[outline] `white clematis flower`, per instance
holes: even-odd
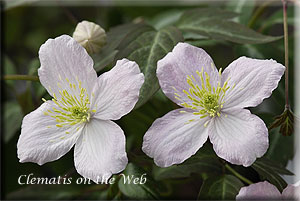
[[[24,117],[22,124],[21,134],[17,145],[19,162],[33,162],[41,165],[47,162],[57,160],[65,154],[75,145],[74,152],[75,167],[79,174],[96,182],[98,178],[108,178],[113,174],[120,172],[126,167],[128,161],[125,149],[125,137],[121,128],[110,120],[116,120],[120,118],[131,111],[138,100],[140,88],[144,81],[144,77],[136,63],[125,59],[117,61],[116,66],[109,71],[103,74],[98,77],[93,67],[93,61],[84,48],[77,43],[74,39],[67,35],[63,35],[54,39],[49,39],[41,47],[39,51],[39,55],[41,66],[38,70],[39,80],[53,98],[51,101],[46,101],[37,109]]]
[[[262,182],[258,183],[252,184],[246,187],[242,187],[239,192],[239,193],[236,197],[237,200],[254,200],[252,199],[259,200],[263,200],[261,199],[270,200],[300,200],[300,181],[297,183],[292,185],[290,184],[283,190],[282,195],[279,191],[275,186],[266,181]]]
[[[148,156],[152,157],[158,166],[165,167],[181,163],[197,152],[198,149],[202,147],[209,137],[214,149],[218,156],[234,164],[249,166],[255,161],[257,157],[261,157],[266,151],[268,147],[268,131],[263,121],[258,117],[250,113],[245,107],[253,107],[259,104],[266,98],[270,96],[273,90],[277,87],[278,83],[285,71],[285,67],[273,60],[260,60],[242,57],[234,61],[221,73],[221,70],[218,72],[211,58],[203,49],[195,47],[185,43],[178,43],[171,52],[158,62],[157,75],[160,85],[165,95],[174,102],[184,108],[174,110],[155,121],[146,133],[143,140],[143,150]]]

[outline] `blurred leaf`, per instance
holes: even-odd
[[[149,27],[146,25],[141,23],[137,24],[129,23],[130,24],[125,24],[114,27],[110,29],[107,33],[107,43],[98,54],[93,54],[92,57],[94,60],[94,67],[97,72],[98,72],[113,62],[118,52],[117,48],[124,38],[125,38],[132,32],[136,30],[142,29],[144,27]]]
[[[154,166],[153,173],[154,173],[154,177],[156,180],[160,180],[174,178],[183,178],[188,177],[193,173],[197,173],[199,174],[211,172],[209,173],[220,173],[222,170],[222,166],[218,158],[212,149],[208,144],[206,144],[201,148],[200,148],[198,152],[193,156],[180,165],[174,165],[170,167],[165,168],[161,168],[156,166]]]
[[[80,191],[72,186],[60,184],[61,185],[30,185],[22,188],[7,195],[7,199],[18,200],[57,200],[70,199],[75,197],[79,195]]]
[[[247,55],[245,56],[258,59],[265,59],[264,55],[260,52],[258,48],[257,49],[254,45],[246,44],[244,45],[239,45],[235,46],[235,48],[234,49],[237,56],[243,56]]]
[[[227,20],[236,16],[235,13],[228,11],[211,8],[208,9],[201,9],[193,10],[185,12],[179,20],[177,24],[178,28],[186,32],[191,32],[202,35],[207,36],[213,39],[220,40],[225,40],[237,43],[245,44],[244,43],[254,44],[271,42],[279,39],[283,37],[266,36],[254,31],[243,25],[232,21]]]
[[[119,46],[120,51],[117,56],[117,58],[123,58],[125,57],[138,63],[139,66],[145,77],[145,81],[140,91],[140,97],[136,107],[139,107],[145,103],[159,88],[158,79],[157,81],[156,73],[157,61],[164,57],[167,53],[171,51],[176,44],[180,41],[184,41],[181,32],[177,28],[173,27],[168,27],[161,30],[157,31],[150,27],[145,27],[144,29],[140,29],[131,33],[130,38],[126,38]]]
[[[265,158],[261,158],[257,159],[255,163],[261,166],[265,166],[271,168],[272,170],[273,171],[279,174],[284,175],[294,175],[293,173],[288,170],[284,167],[277,163],[277,160],[276,162],[272,160],[268,159],[264,157]]]
[[[264,155],[268,158],[276,162],[285,167],[287,165],[288,161],[293,159],[294,155],[294,137],[292,136],[284,136],[279,133],[279,129],[277,128],[275,129],[273,129],[270,133],[270,140],[269,144],[270,144],[269,148],[266,154]]]
[[[121,178],[118,183],[119,188],[122,193],[127,197],[131,199],[141,200],[148,199],[159,199],[159,195],[157,189],[158,184],[148,175],[146,175],[144,170],[131,163],[129,163],[123,174],[120,174]],[[134,184],[133,182],[134,178],[140,178],[143,174],[145,179],[146,177],[146,182],[143,184],[137,183],[139,184]],[[128,179],[128,178],[133,178],[130,183]],[[141,179],[139,182],[143,182]]]
[[[276,24],[283,24],[283,13],[282,9],[279,9],[278,11],[273,14],[267,19],[262,22],[264,22],[261,28],[259,29],[263,30],[267,29]],[[294,25],[296,18],[294,18],[294,7],[288,7],[287,10],[287,23],[290,25]]]
[[[4,142],[6,143],[10,142],[9,141],[16,133],[21,127],[21,126],[23,115],[20,105],[16,102],[15,101],[11,101],[9,102],[5,102],[4,105],[4,123],[5,121],[4,130]]]
[[[18,102],[22,109],[23,113],[24,115],[25,113],[25,115],[29,113],[34,109],[32,97],[30,88],[28,86],[27,88],[23,93],[17,94],[17,98]]]
[[[211,199],[215,200],[219,199],[226,200],[234,200],[240,189],[240,188],[244,186],[242,182],[238,179],[235,177],[231,175],[223,175],[225,176],[214,177],[210,177],[204,181],[204,182],[201,187],[198,197],[198,199],[211,200]]]
[[[40,100],[42,96],[46,93],[46,90],[40,82],[30,82],[33,88],[33,92],[39,100]],[[32,59],[28,66],[28,75],[36,75],[37,77],[38,73],[37,73],[39,66],[40,68],[40,63],[38,58],[34,58],[36,59]]]
[[[251,167],[255,169],[258,173],[263,181],[264,179],[268,180],[271,184],[275,185],[282,193],[282,191],[287,185],[287,184],[283,178],[278,174],[280,173],[281,175],[283,171],[285,174],[289,173],[288,171],[283,169],[283,168],[274,167],[270,166],[270,162],[266,162],[265,160],[258,159],[253,163]]]
[[[241,14],[235,18],[234,17],[234,21],[242,24],[247,25],[249,21],[249,20],[252,16],[253,11],[255,7],[255,1],[243,0],[235,1],[237,0],[230,0],[227,5],[227,9],[236,13],[237,13]]]
[[[10,9],[18,6],[25,5],[38,1],[40,0],[4,0],[5,4],[4,3],[5,7],[5,11],[6,9]]]
[[[3,57],[4,61],[3,62],[3,68],[4,66],[3,72],[5,75],[12,74],[17,74],[15,65],[13,63],[9,57],[5,55]],[[5,80],[5,84],[6,84],[13,88],[14,86],[14,80]]]
[[[174,25],[176,21],[180,18],[184,11],[185,10],[171,9],[173,10],[168,10],[164,12],[162,12],[156,15],[149,20],[148,19],[148,23],[154,27],[154,28],[158,30],[168,26]]]
[[[294,115],[292,111],[288,108],[286,108],[282,114],[278,116],[275,117],[275,121],[267,128],[270,130],[274,129],[272,128],[280,127],[280,128],[279,132],[284,136],[291,136],[294,131]]]

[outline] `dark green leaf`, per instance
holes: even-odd
[[[282,178],[279,174],[280,173],[281,175],[283,171],[285,174],[289,173],[289,174],[291,173],[286,170],[281,169],[283,168],[274,167],[270,166],[270,164],[264,160],[256,160],[255,163],[253,163],[251,167],[255,169],[258,173],[263,181],[264,179],[268,180],[271,184],[275,185],[281,192],[287,185],[287,183]]]
[[[278,11],[273,14],[267,19],[262,22],[266,22],[262,25],[261,30],[269,29],[268,28],[276,24],[283,24],[283,11],[284,10],[280,9]],[[287,10],[287,23],[290,25],[294,25],[295,21],[294,14],[294,8],[292,7],[288,7]]]
[[[4,58],[3,63],[3,72],[5,75],[12,74],[17,74],[15,65],[13,63],[9,57],[5,55],[4,54],[3,60]],[[13,88],[14,86],[14,82],[16,81],[12,80],[5,80],[5,84],[6,84]]]
[[[173,10],[168,10],[164,12],[162,12],[156,15],[149,20],[148,19],[148,23],[154,27],[154,28],[158,30],[168,26],[174,25],[178,20],[181,16],[183,14],[184,10],[172,9]]]
[[[158,199],[159,197],[157,186],[158,186],[150,176],[146,174],[144,170],[135,165],[131,163],[129,163],[123,174],[120,174],[121,178],[118,183],[119,188],[122,193],[127,197],[131,199],[141,200],[148,199]],[[140,180],[136,180],[136,184],[133,183],[135,178]],[[143,177],[147,179],[145,180],[142,179],[142,175]],[[128,178],[132,178],[129,181]],[[144,184],[142,183],[145,182]]]
[[[256,32],[252,30],[241,24],[231,21],[227,20],[236,16],[235,13],[228,11],[211,8],[209,9],[203,9],[191,10],[184,13],[180,19],[177,24],[178,28],[185,32],[190,32],[209,37],[213,39],[220,40],[225,40],[237,43],[243,43],[254,44],[271,42],[279,39],[283,37],[266,36]]]
[[[144,104],[159,88],[158,81],[156,75],[157,61],[164,57],[167,53],[171,51],[176,44],[180,41],[184,41],[181,32],[177,28],[173,27],[168,27],[161,30],[157,31],[150,27],[145,27],[143,30],[141,29],[130,34],[130,41],[129,37],[122,42],[119,47],[120,52],[118,53],[117,58],[122,58],[126,57],[130,60],[137,62],[139,66],[145,77],[145,81],[140,91],[140,97],[136,107],[138,107]]]
[[[284,136],[279,133],[279,128],[276,128],[272,130],[269,135],[270,137],[270,145],[268,150],[265,156],[270,159],[277,162],[278,163],[283,166],[286,166],[288,163],[288,161],[293,159],[294,153],[294,135],[290,136]]]
[[[16,131],[20,129],[23,116],[23,114],[20,106],[17,102],[13,101],[9,101],[11,102],[5,102],[4,105],[4,123],[5,121],[4,130],[4,142],[7,143],[16,133]]]
[[[113,62],[118,52],[117,48],[122,41],[132,32],[136,31],[137,30],[143,29],[143,27],[148,27],[147,25],[143,24],[134,24],[130,23],[111,28],[107,33],[107,41],[106,45],[102,48],[100,52],[97,54],[91,55],[94,60],[94,67],[97,72],[101,70],[105,67]]]
[[[79,195],[80,191],[71,186],[67,185],[61,185],[33,185],[27,186],[11,193],[7,196],[7,199],[18,200],[50,200],[69,199],[74,198],[74,197]]]
[[[284,175],[294,175],[293,173],[288,170],[287,169],[276,162],[272,160],[265,158],[260,158],[258,159],[257,159],[255,163],[261,166],[269,167],[273,171],[279,174]]]
[[[214,152],[211,147],[209,147],[207,143],[204,147],[200,148],[200,150],[193,156],[189,159],[183,163],[179,165],[174,165],[170,167],[164,168],[160,168],[156,166],[155,166],[153,170],[155,180],[160,180],[174,178],[182,178],[189,177],[192,173],[196,173],[200,174],[205,173],[220,173],[222,170],[222,166],[218,158]]]
[[[198,199],[211,200],[211,199],[215,200],[219,199],[226,200],[231,200],[235,199],[235,198],[243,184],[240,180],[235,177],[231,175],[223,175],[225,176],[214,177],[210,177],[204,181],[204,182],[201,187],[198,197]]]

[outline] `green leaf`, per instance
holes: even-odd
[[[189,16],[190,11],[185,12],[180,19],[177,24],[178,28],[185,32],[190,32],[209,37],[216,40],[225,40],[233,42],[242,44],[246,43],[251,44],[255,44],[271,42],[282,38],[281,36],[279,37],[267,36],[254,31],[243,25],[232,21],[227,20],[237,15],[230,12],[216,9],[212,9],[209,11],[203,9],[203,13],[200,9],[198,11],[193,13]]]
[[[148,175],[146,175],[144,170],[135,165],[131,163],[129,163],[123,174],[120,174],[121,178],[118,183],[119,188],[122,193],[127,197],[131,199],[139,200],[150,199],[159,199],[159,196],[157,188],[157,183]],[[146,180],[144,184],[141,184],[144,182],[142,178],[142,174]],[[133,183],[135,179],[139,179],[137,183],[135,184]],[[130,178],[132,180],[127,180]]]
[[[283,174],[291,175],[291,172],[288,171],[283,168],[280,168],[280,166],[273,167],[274,163],[271,163],[273,165],[270,165],[270,163],[271,162],[264,159],[258,159],[253,163],[251,167],[255,169],[257,171],[260,176],[262,180],[267,180],[272,184],[274,185],[282,192],[285,187],[286,189],[287,184],[283,178],[278,174],[280,174],[285,173]]]
[[[137,24],[128,23],[130,24],[125,24],[114,27],[110,29],[107,33],[107,42],[106,44],[101,50],[98,54],[95,54],[91,55],[94,60],[95,65],[94,66],[95,70],[98,72],[113,62],[118,52],[117,48],[124,39],[126,39],[130,33],[135,31],[138,30],[143,29],[143,27],[149,27],[146,25],[141,23]]]
[[[154,27],[154,28],[158,30],[168,26],[174,25],[179,19],[183,13],[184,11],[185,10],[171,9],[173,10],[168,10],[164,12],[161,12],[150,19],[149,18],[148,23]]]
[[[235,199],[235,198],[243,184],[240,180],[235,177],[231,175],[223,175],[225,176],[214,177],[210,177],[204,181],[204,182],[201,187],[198,197],[198,199],[211,200],[211,199],[215,200],[219,199],[226,200],[231,200]]]
[[[151,27],[143,27],[145,28],[131,33],[130,40],[124,40],[120,45],[118,49],[120,50],[117,56],[120,59],[125,57],[129,59],[136,62],[139,66],[145,77],[145,81],[140,91],[140,97],[136,107],[139,107],[145,103],[159,88],[158,81],[156,75],[157,62],[164,57],[167,53],[171,51],[176,44],[180,41],[183,41],[183,37],[181,33],[177,28],[173,27],[168,27],[158,31],[155,30]]]
[[[8,143],[11,138],[12,140],[12,138],[21,127],[22,120],[23,116],[22,110],[20,106],[17,102],[13,101],[9,101],[11,102],[5,102],[4,105],[4,120],[5,124],[4,129],[4,142],[7,143]]]
[[[237,0],[230,0],[226,6],[228,10],[232,11],[236,13],[237,13],[241,14],[235,18],[234,17],[234,21],[242,24],[247,25],[249,21],[252,16],[253,11],[255,7],[255,1],[243,0],[235,1]]]
[[[16,200],[59,200],[70,199],[80,195],[80,191],[72,186],[60,184],[61,185],[30,185],[22,188],[7,195],[7,199]]]
[[[159,180],[175,178],[183,178],[191,176],[192,173],[202,174],[205,173],[217,173],[222,171],[222,166],[218,158],[214,152],[211,147],[208,146],[208,144],[205,144],[196,154],[187,160],[183,163],[179,165],[174,165],[170,167],[164,168],[160,168],[156,166],[154,166],[153,172],[155,180]]]
[[[18,6],[27,5],[33,3],[37,1],[40,1],[38,0],[4,0],[5,4],[4,3],[5,7],[5,10],[13,8]]]
[[[282,9],[280,9],[272,15],[267,19],[263,21],[265,22],[260,29],[263,30],[267,29],[276,24],[283,24],[283,13]],[[294,25],[296,18],[294,18],[294,8],[292,7],[288,7],[287,10],[287,23],[290,25]]]
[[[5,75],[12,74],[17,74],[15,65],[13,63],[9,57],[5,55],[4,54],[3,68],[4,66],[3,72]],[[5,80],[5,84],[9,85],[10,87],[14,88],[14,85],[15,81],[13,80]]]
[[[290,136],[284,136],[279,133],[279,128],[276,128],[271,131],[269,135],[270,140],[269,144],[270,144],[269,148],[265,156],[270,159],[277,162],[278,163],[283,166],[287,165],[289,160],[292,160],[294,156],[294,135]]]

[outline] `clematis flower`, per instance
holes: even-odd
[[[171,52],[158,62],[157,71],[157,76],[162,90],[167,97],[183,108],[174,110],[168,113],[154,122],[144,136],[142,149],[148,156],[154,158],[154,161],[158,166],[165,167],[181,163],[197,152],[209,138],[217,155],[222,158],[234,164],[249,166],[255,161],[257,157],[261,157],[266,151],[268,147],[268,131],[263,121],[255,115],[251,114],[249,110],[243,108],[257,106],[266,98],[270,96],[272,91],[277,87],[278,83],[285,71],[285,67],[273,60],[261,60],[241,57],[234,61],[222,72],[217,70],[212,59],[204,50],[185,43],[178,43]]]
[[[126,167],[128,161],[125,149],[125,137],[121,128],[115,123],[110,120],[118,120],[133,109],[138,99],[140,88],[144,81],[144,77],[136,63],[125,59],[117,61],[116,65],[109,71],[101,75],[97,79],[97,75],[93,67],[93,61],[84,48],[77,43],[74,39],[67,35],[63,35],[54,39],[49,39],[41,47],[39,51],[39,55],[41,66],[38,70],[38,74],[41,83],[54,99],[46,101],[37,109],[24,117],[22,124],[21,133],[17,146],[17,151],[20,162],[33,162],[41,165],[47,162],[57,160],[65,154],[75,145],[74,152],[74,157],[75,167],[78,173],[85,177],[97,182],[97,179],[107,179],[113,174],[120,172]]]
[[[283,190],[282,195],[279,191],[275,186],[266,181],[262,182],[258,183],[252,184],[246,187],[242,187],[239,192],[239,193],[236,197],[237,200],[250,200],[252,199],[259,200],[263,199],[268,200],[296,200],[300,200],[300,182],[297,183],[293,185],[289,185]]]

